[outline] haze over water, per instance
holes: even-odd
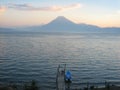
[[[120,35],[118,34],[56,34],[52,34],[48,33],[44,34],[38,33],[35,34],[31,33],[25,34],[21,34],[15,33],[17,34],[1,34],[0,37],[0,83],[7,83],[12,82],[21,84],[23,82],[28,82],[32,80],[36,80],[40,86],[41,90],[45,90],[49,89],[51,90],[55,89],[56,75],[56,70],[59,64],[67,64],[67,70],[70,70],[72,74],[72,78],[73,82],[72,85],[79,85],[79,83],[84,82],[102,82],[106,81],[119,82],[120,74],[120,44],[119,39],[120,41]]]

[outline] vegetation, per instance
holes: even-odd
[[[94,86],[94,85],[89,87],[85,87],[82,89],[74,89],[77,90],[120,90],[120,86],[111,85],[108,83],[104,86],[106,87],[99,87],[99,88]],[[70,90],[70,89],[69,88],[69,90]]]
[[[26,82],[23,86],[19,87],[15,84],[10,83],[8,86],[4,86],[2,85],[0,86],[0,90],[22,90],[20,89],[25,90],[39,90],[38,86],[36,82],[37,81],[32,80],[29,84],[27,83]]]
[[[37,87],[36,81],[32,80],[31,84],[29,85],[25,84],[24,86],[24,90],[38,90],[38,85]]]
[[[38,86],[36,81],[34,80],[33,79],[30,83],[26,83],[22,86],[20,86],[20,87],[15,84],[10,83],[8,86],[4,86],[0,85],[0,90],[40,90],[40,88]],[[89,86],[87,83],[87,86],[81,89],[82,88],[71,89],[74,90],[120,90],[120,86],[113,85],[109,85],[111,84],[105,82],[105,87],[100,87],[102,88],[98,87],[100,88],[93,86],[95,85]],[[65,89],[67,90],[71,90],[70,86],[69,88]]]

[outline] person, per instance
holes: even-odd
[[[66,79],[66,82],[71,82],[71,74],[69,70],[68,70],[65,75]]]

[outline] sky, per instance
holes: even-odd
[[[19,27],[30,26],[34,26],[46,24],[50,22],[52,20],[59,16],[63,16],[76,23],[84,23],[89,24],[96,25],[100,27],[120,27],[120,0],[0,0],[0,27]]]

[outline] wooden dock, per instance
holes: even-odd
[[[56,84],[56,90],[65,90],[65,69],[66,65],[65,64],[63,68],[63,65],[61,68],[60,64],[57,69]]]

